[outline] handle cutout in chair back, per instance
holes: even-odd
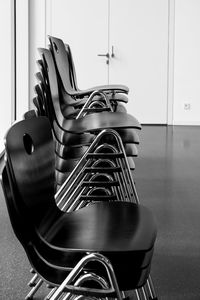
[[[25,150],[28,155],[31,155],[34,151],[35,149],[32,138],[31,137],[29,134],[25,133],[23,136],[23,141]]]
[[[48,65],[45,57],[43,53],[42,56],[42,57],[44,64],[44,66],[47,72],[49,72]]]
[[[59,53],[58,47],[57,46],[55,42],[53,42],[53,46],[57,54],[58,53]]]

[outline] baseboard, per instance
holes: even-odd
[[[167,124],[153,123],[141,123],[142,126],[167,126]]]
[[[200,121],[176,121],[172,123],[174,124],[173,125],[188,126],[200,126]]]

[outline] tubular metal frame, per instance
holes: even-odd
[[[63,203],[65,198],[69,198],[66,196],[71,192],[76,180],[78,179],[76,175],[80,173],[79,168],[83,171],[87,166],[87,157],[91,155],[91,153],[97,153],[96,150],[102,137],[108,134],[112,135],[115,139],[119,150],[122,153],[123,163],[122,165],[122,159],[119,160],[118,163],[121,168],[125,181],[119,181],[122,182],[127,182],[126,186],[130,188],[130,192],[127,191],[129,198],[127,198],[127,201],[135,201],[139,205],[139,199],[129,166],[123,144],[119,135],[115,130],[111,129],[104,129],[98,134],[78,163],[55,195],[55,199],[58,206],[61,208],[63,207]],[[105,154],[106,159],[113,157],[115,153],[110,154],[112,155]],[[64,210],[68,211],[67,203],[64,208]],[[117,151],[115,147],[112,149]]]
[[[106,257],[99,253],[89,253],[79,261],[66,278],[53,294],[49,300],[57,300],[61,296],[63,292],[66,292],[66,287],[68,290],[71,289],[75,292],[76,290],[75,295],[78,291],[80,294],[84,294],[84,292],[88,292],[92,295],[93,293],[95,297],[97,292],[98,293],[104,298],[108,295],[114,292],[116,295],[118,300],[122,300],[123,299],[117,283],[116,277],[114,271],[110,262]],[[83,269],[87,263],[93,261],[95,261],[100,263],[101,264],[105,267],[110,285],[110,287],[105,289],[97,289],[91,288],[89,289],[74,285],[70,286],[70,283],[74,280],[75,280],[78,275]]]
[[[105,107],[109,109],[112,113],[113,111],[113,109],[105,93],[101,91],[95,90],[89,97],[83,106],[78,114],[77,113],[76,119],[78,119],[85,116],[89,112],[91,111],[87,110],[97,103],[103,107],[105,105]],[[102,97],[102,99],[97,101],[96,99],[92,99],[97,95],[103,96]],[[102,100],[106,101],[105,102],[105,103],[106,104],[102,103]],[[91,102],[92,101],[94,102]]]
[[[109,285],[107,283],[104,278],[101,277],[94,273],[86,273],[84,274],[78,278],[74,284],[74,286],[81,286],[84,282],[91,281],[97,282],[100,286],[101,287],[105,289],[109,289]],[[71,293],[67,293],[62,299],[62,300],[66,300],[71,299]],[[78,297],[85,297],[81,295],[78,296],[74,296],[73,300],[74,299],[76,299]],[[50,299],[51,298],[47,298],[46,300]]]

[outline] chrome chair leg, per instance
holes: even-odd
[[[33,275],[32,279],[29,281],[27,285],[28,285],[28,286],[33,288],[30,292],[31,293],[32,293],[34,292],[34,293],[33,296],[34,295],[41,285],[41,283],[40,283],[38,288],[37,286],[37,280],[40,280],[40,277],[39,276],[33,268],[31,268],[30,271],[30,273],[34,274]],[[36,288],[36,291],[35,292],[34,291],[34,287]],[[27,296],[28,298],[28,295]]]
[[[111,129],[105,129],[103,130],[102,130],[91,144],[88,149],[84,154],[74,169],[62,185],[55,195],[55,198],[58,205],[62,204],[63,199],[64,199],[71,187],[74,183],[74,175],[80,167],[81,165],[86,163],[85,162],[90,152],[94,152],[94,151],[98,145],[101,139],[104,135],[111,134],[115,139],[117,143],[117,147],[123,152],[125,167],[126,171],[124,171],[125,176],[128,180],[130,187],[135,198],[136,203],[139,203],[139,199],[134,182],[132,176],[129,166],[129,165],[121,138],[117,132]]]
[[[25,300],[28,300],[32,299],[34,295],[43,283],[43,281],[44,280],[40,279],[39,280],[37,283],[31,290],[27,295],[25,298]]]
[[[142,300],[142,298],[141,297],[138,289],[135,290],[136,298],[138,300]]]
[[[152,300],[158,300],[155,290],[154,285],[150,274],[149,277],[147,281],[147,284],[146,285],[150,295],[149,299]]]
[[[122,300],[121,292],[120,292],[115,275],[112,266],[107,258],[102,255],[98,253],[90,253],[81,259],[58,288],[57,289],[50,299],[51,300],[58,300],[61,295],[65,292],[65,287],[71,283],[76,277],[87,263],[91,261],[96,261],[102,264],[105,268],[107,272],[111,286],[110,293],[111,291],[115,291],[117,299]],[[81,287],[77,287],[73,286],[74,289],[78,289],[80,292]]]
[[[46,296],[44,300],[49,300],[53,294],[53,292],[54,294],[57,289],[57,287],[54,288],[53,287],[47,296]]]
[[[72,300],[94,300],[98,298],[92,297],[88,297],[81,295],[77,296],[76,296],[70,299],[70,300],[74,299]],[[102,300],[104,299],[102,298],[100,299],[99,297],[99,300],[103,299]],[[65,298],[61,299],[64,300],[65,300]]]
[[[142,286],[141,290],[143,297],[144,300],[148,300],[144,286],[143,288]]]
[[[98,283],[102,288],[106,289],[110,288],[109,287],[106,281],[101,277],[93,273],[85,273],[79,278],[77,280],[73,285],[77,287],[80,286],[85,282],[90,281],[94,281]],[[81,295],[75,296],[71,295],[71,293],[67,293],[62,299],[63,300],[79,299],[83,299],[86,297]],[[94,297],[90,297],[87,299],[97,299]],[[101,300],[101,298],[98,298],[98,300]],[[105,300],[105,298],[103,299]]]
[[[37,273],[35,273],[35,274],[32,278],[28,283],[28,285],[31,287],[33,287],[38,283],[36,282],[39,277]]]
[[[35,274],[36,273],[34,269],[32,267],[30,270],[30,273]]]

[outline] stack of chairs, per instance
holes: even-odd
[[[17,237],[23,245],[33,267],[31,271],[35,273],[29,285],[33,287],[25,299],[31,299],[44,281],[52,289],[44,300],[69,299],[131,299],[126,292],[133,289],[137,300],[157,300],[150,274],[151,264],[156,236],[156,226],[151,212],[139,203],[139,198],[136,190],[133,173],[135,168],[134,158],[138,155],[137,147],[139,143],[138,130],[142,129],[137,119],[126,112],[125,104],[128,100],[128,87],[120,85],[97,86],[83,91],[78,88],[73,60],[70,47],[57,38],[49,36],[50,44],[49,49],[39,48],[40,58],[37,62],[40,70],[36,74],[37,82],[33,102],[36,108],[36,113],[28,112],[24,121],[15,124],[7,134],[5,167],[2,176],[2,183],[12,224]],[[27,227],[30,229],[30,236],[22,230]]]
[[[35,274],[30,284],[35,285],[25,299],[32,299],[35,293],[44,281],[50,289],[44,299],[48,300],[112,299],[121,299],[153,300],[157,299],[151,280],[150,274],[151,264],[156,236],[156,225],[152,214],[147,207],[128,201],[112,201],[112,197],[107,201],[103,201],[94,196],[95,201],[79,209],[73,209],[69,212],[62,211],[56,204],[57,199],[63,198],[65,190],[61,188],[55,195],[55,163],[54,144],[51,125],[47,117],[40,116],[26,119],[14,124],[9,130],[5,139],[5,164],[2,174],[1,181],[11,222],[16,236],[24,248]],[[72,192],[76,187],[72,185]],[[134,289],[134,294],[129,292]],[[66,201],[69,196],[65,195]]]
[[[97,87],[82,91],[78,90],[76,82],[71,87],[71,91],[64,89],[67,88],[66,82],[71,83],[70,79],[75,72],[70,63],[72,56],[69,56],[70,51],[66,52],[66,45],[59,39],[50,37],[50,49],[39,49],[41,58],[38,62],[40,70],[36,75],[38,83],[35,87],[36,96],[33,100],[39,115],[47,115],[51,123],[54,135],[56,159],[56,167],[57,189],[59,189],[75,167],[85,153],[89,153],[83,160],[90,156],[88,167],[93,163],[98,164],[97,173],[99,174],[100,165],[105,163],[106,156],[107,158],[106,166],[108,163],[116,165],[116,160],[111,162],[110,158],[114,156],[106,152],[117,152],[114,157],[123,156],[123,161],[127,165],[122,169],[129,173],[135,169],[135,164],[133,158],[139,154],[136,145],[140,143],[137,131],[141,129],[139,122],[132,116],[126,113],[124,107],[119,103],[127,101],[128,88],[124,86],[116,85]],[[132,184],[136,201],[139,201],[132,177],[129,175]],[[91,159],[91,151],[103,151],[103,148],[105,153],[97,154],[93,154],[93,159]],[[96,139],[96,150],[91,145]],[[103,137],[97,137],[104,129]],[[65,55],[58,56],[63,50]],[[59,69],[63,70],[64,67],[65,72],[59,72]],[[103,168],[109,173],[111,170]],[[97,150],[97,144],[101,149]],[[118,164],[122,160],[118,158]],[[103,182],[98,184],[104,186]],[[63,64],[58,62],[62,60]],[[96,161],[99,156],[98,163]],[[93,167],[93,175],[95,170]],[[57,59],[54,58],[57,54]],[[112,128],[115,132],[111,131]]]

